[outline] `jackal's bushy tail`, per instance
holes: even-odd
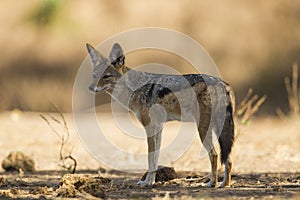
[[[231,152],[234,141],[234,123],[233,119],[234,111],[234,102],[230,101],[231,102],[227,105],[226,112],[226,116],[222,132],[218,139],[219,141],[221,152],[221,163],[224,164],[227,160]],[[233,97],[230,95],[231,98],[235,98]]]

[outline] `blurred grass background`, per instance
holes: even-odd
[[[24,111],[48,111],[52,108],[50,102],[56,105],[64,112],[71,112],[72,89],[77,70],[87,54],[84,46],[86,42],[96,45],[111,35],[133,28],[151,26],[174,29],[190,36],[204,46],[219,67],[223,78],[234,87],[238,99],[242,98],[251,86],[258,95],[268,94],[268,98],[260,111],[261,114],[274,115],[277,107],[288,110],[288,102],[283,80],[285,76],[290,76],[292,63],[300,61],[300,1],[296,0],[258,1],[236,1],[232,0],[216,1],[178,0],[150,1],[130,0],[124,1],[112,0],[108,1],[100,0],[32,0],[22,1],[0,0],[0,47],[1,51],[0,68],[0,111],[16,109]],[[161,62],[165,64],[177,66],[185,65],[184,61],[162,53],[138,52],[135,57],[127,59],[128,65],[149,62]],[[179,67],[182,72],[194,72]]]

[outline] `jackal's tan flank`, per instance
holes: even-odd
[[[93,92],[105,91],[135,114],[146,130],[148,147],[148,173],[146,179],[138,182],[139,186],[152,185],[155,181],[155,176],[158,164],[158,160],[161,141],[161,134],[164,122],[173,120],[177,120],[197,123],[200,138],[204,146],[208,152],[211,164],[211,178],[208,184],[209,187],[214,187],[217,182],[217,165],[218,155],[214,147],[212,137],[213,133],[217,134],[221,152],[221,162],[225,164],[224,180],[221,187],[230,186],[231,176],[231,168],[232,164],[230,155],[234,140],[233,103],[232,91],[227,83],[216,77],[203,74],[172,75],[162,74],[156,74],[136,71],[125,66],[125,58],[121,46],[116,43],[113,47],[108,58],[106,58],[89,44],[86,46],[94,66],[93,81],[89,88]]]

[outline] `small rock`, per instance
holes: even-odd
[[[173,167],[169,167],[159,166],[157,171],[156,174],[155,182],[164,182],[178,178],[178,176]],[[143,175],[142,180],[146,180],[145,179],[147,175],[147,172]]]
[[[33,159],[26,155],[22,152],[16,151],[18,152],[11,152],[2,162],[2,168],[6,171],[15,171],[22,172],[20,171],[26,172],[30,172],[35,171],[35,164],[33,160]]]

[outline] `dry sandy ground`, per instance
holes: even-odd
[[[114,166],[134,165],[136,157],[121,157],[100,147],[95,149],[95,153],[91,156],[83,145],[87,146],[98,140],[93,138],[83,144],[75,128],[72,114],[65,114],[70,132],[70,138],[65,147],[65,155],[72,151],[72,155],[77,161],[77,175],[70,179],[81,179],[71,186],[75,190],[68,193],[79,199],[89,199],[99,197],[128,199],[150,198],[159,199],[173,197],[185,199],[190,198],[221,198],[245,199],[256,198],[263,199],[300,198],[300,128],[299,119],[281,120],[277,118],[263,118],[255,119],[247,126],[241,127],[232,152],[233,168],[233,180],[231,188],[206,188],[204,183],[208,181],[209,163],[208,158],[204,156],[198,138],[195,139],[189,149],[177,160],[171,164],[179,174],[179,179],[163,183],[158,183],[151,188],[140,188],[135,184],[141,177],[143,173],[128,173],[114,170],[98,162],[95,158],[97,153],[106,155],[117,164]],[[29,173],[8,173],[1,169],[0,174],[0,198],[15,198],[28,199],[37,198],[44,199],[63,198],[63,193],[59,193],[59,187],[70,182],[69,176],[62,178],[65,173],[59,166],[59,154],[60,140],[40,117],[38,113],[23,113],[15,111],[0,113],[0,158],[2,159],[12,151],[21,151],[30,156],[34,159],[37,171]],[[124,139],[110,114],[103,114],[98,116],[98,120],[110,142],[132,153],[145,153],[145,141],[131,141],[132,139]],[[167,147],[174,138],[173,134],[178,132],[179,123],[170,123],[165,128],[162,147]],[[191,126],[186,129],[185,134],[196,134]],[[64,133],[58,124],[53,121],[53,125],[60,133]],[[163,154],[161,164],[167,162]],[[219,181],[224,177],[220,172]],[[84,188],[87,184],[89,189]],[[58,193],[62,195],[57,197]]]

